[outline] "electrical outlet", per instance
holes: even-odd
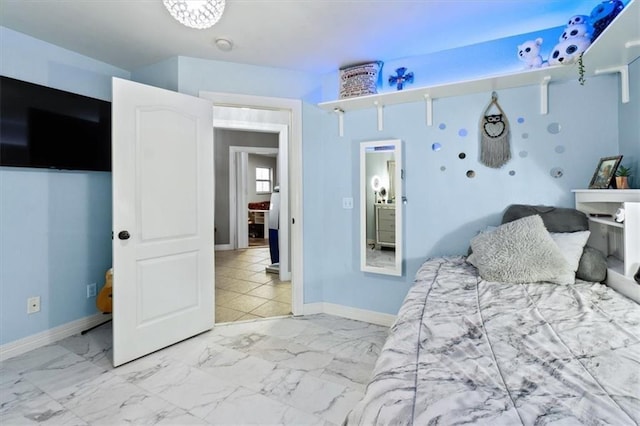
[[[343,209],[353,209],[353,198],[349,197],[345,197],[344,199],[343,197]]]
[[[32,297],[28,298],[27,303],[27,313],[30,314],[36,313],[40,311],[40,296],[34,296],[36,297]]]
[[[96,296],[97,286],[97,284],[96,283],[92,283],[87,285],[86,290],[87,294],[87,298],[91,298]]]

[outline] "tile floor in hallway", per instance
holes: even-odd
[[[4,426],[21,424],[118,425],[130,424],[205,425],[238,425],[259,424],[282,425],[339,425],[361,397],[389,328],[323,314],[309,316],[266,319],[220,325],[207,332],[114,369],[111,365],[111,324],[104,325],[84,335],[76,335],[0,363],[0,423]]]
[[[215,251],[215,322],[220,323],[286,315],[291,314],[291,281],[284,282],[280,281],[277,274],[266,273],[265,267],[271,264],[268,246],[241,250],[225,251]]]

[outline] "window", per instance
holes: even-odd
[[[256,193],[272,193],[272,168],[256,167]]]

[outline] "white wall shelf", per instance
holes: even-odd
[[[640,286],[635,282],[633,277],[640,267],[640,189],[629,189],[621,190],[611,189],[591,190],[572,190],[575,195],[576,208],[589,216],[591,234],[587,244],[603,252],[607,257],[608,272],[607,277],[607,284],[621,293],[640,303]],[[625,223],[618,223],[612,220],[618,208],[625,208]],[[602,215],[611,215],[611,217],[594,217],[593,214]]]
[[[540,84],[540,114],[546,114],[548,110],[548,84],[555,81],[564,81],[578,78],[577,64],[565,66],[561,65],[481,78],[426,87],[344,99],[319,103],[318,106],[324,110],[338,113],[341,121],[344,113],[350,111],[371,108],[378,108],[378,129],[382,127],[381,111],[384,106],[421,101],[425,102],[427,126],[433,124],[433,100],[436,99]],[[621,99],[623,103],[629,102],[629,86],[628,65],[640,56],[640,0],[632,0],[588,49],[583,56],[586,70],[585,77],[605,74],[616,73],[620,74]]]
[[[610,218],[592,217],[588,219],[593,222],[615,227],[624,228],[624,224],[623,223],[619,223]]]

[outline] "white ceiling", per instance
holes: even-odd
[[[420,55],[496,39],[564,25],[573,14],[588,14],[601,0],[228,0],[224,15],[214,27],[206,30],[189,29],[176,22],[165,9],[161,0],[0,0],[0,25],[130,71],[178,55],[322,73],[333,72],[341,66],[369,60],[388,60]],[[212,43],[218,37],[226,37],[234,41],[234,49],[230,52],[219,51]]]

